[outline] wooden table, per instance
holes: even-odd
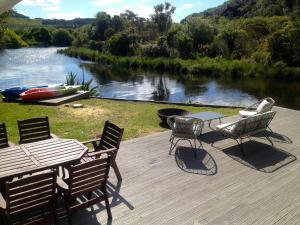
[[[58,139],[54,138],[52,139],[26,144],[0,149],[0,181],[7,180],[13,177],[57,167],[59,166],[68,165],[75,163],[81,159],[84,154],[88,151],[88,148],[76,140],[66,139]]]

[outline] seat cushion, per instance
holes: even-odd
[[[240,110],[239,113],[240,116],[244,118],[251,117],[249,116],[253,116],[258,113],[255,111],[250,111]]]
[[[175,127],[175,133],[178,133],[193,134],[195,129],[195,125],[194,120],[193,118],[177,117],[175,119],[174,129]]]
[[[270,107],[270,102],[266,101],[268,100],[264,100],[258,105],[260,106],[258,106],[256,111],[259,113],[262,113],[268,111],[268,110]]]
[[[233,131],[234,131],[236,127],[235,122],[231,123],[228,123],[217,125],[216,128],[218,130],[224,129],[224,131],[229,133],[233,133]]]

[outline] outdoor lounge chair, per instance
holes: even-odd
[[[57,175],[56,171],[51,171],[31,176],[13,181],[7,181],[4,186],[5,186],[5,193],[3,197],[0,192],[0,210],[3,222],[2,224],[9,225],[14,223],[16,219],[27,220],[26,223],[27,224],[37,223],[44,224],[46,218],[52,218],[52,219],[56,225],[56,216],[55,209],[56,201],[55,197],[56,193],[56,181]],[[40,212],[41,216],[39,217],[36,215],[30,215],[34,212]]]
[[[239,120],[235,122],[217,125],[216,127],[216,131],[222,135],[226,137],[231,138],[237,141],[237,142],[240,147],[241,152],[243,156],[245,155],[243,149],[242,144],[242,140],[249,137],[259,133],[263,133],[266,138],[271,144],[273,147],[273,143],[266,133],[266,128],[267,130],[268,126],[274,117],[276,113],[276,111],[271,111],[260,114],[254,115],[254,116]],[[212,145],[215,143],[213,142],[210,144]]]
[[[200,146],[200,147],[204,148],[200,139],[202,131],[204,124],[205,123],[201,120],[190,117],[173,116],[169,116],[167,120],[168,125],[169,125],[172,130],[172,135],[171,133],[170,141],[171,145],[170,146],[169,155],[171,155],[171,153],[176,146],[180,140],[188,140],[194,152],[196,158],[197,141],[199,142]],[[192,142],[191,140],[193,140],[193,144]],[[177,139],[176,141],[174,140]]]
[[[111,159],[110,157],[106,158],[102,158],[94,159],[90,161],[74,165],[68,167],[69,174],[69,178],[64,180],[59,177],[57,181],[59,194],[63,196],[66,208],[68,219],[70,225],[72,224],[71,216],[71,212],[86,208],[100,202],[105,201],[106,211],[107,209],[108,218],[111,219],[112,218],[106,187],[107,179],[108,177]]]
[[[240,109],[239,114],[242,118],[246,118],[250,116],[253,116],[259,113],[264,113],[272,110],[272,108],[275,103],[275,102],[272,98],[268,97],[268,98],[263,99],[248,107],[243,110],[241,110]]]
[[[82,142],[84,144],[92,144],[94,149],[89,151],[89,157],[87,158],[83,157],[83,161],[91,157],[91,153],[96,152],[101,152],[109,154],[112,158],[112,160],[111,165],[119,181],[123,180],[122,179],[120,172],[116,163],[116,159],[117,155],[120,145],[124,131],[124,129],[114,124],[109,121],[106,121],[101,136],[98,138]],[[98,155],[99,157],[99,154],[95,154]]]
[[[8,139],[7,134],[5,123],[0,123],[0,149],[3,148],[9,147]]]
[[[34,142],[48,139],[55,138],[56,136],[50,133],[50,130],[48,117],[42,117],[40,118],[34,118],[23,120],[18,120],[19,135],[20,137],[19,144],[22,144]]]

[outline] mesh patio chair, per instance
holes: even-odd
[[[108,218],[111,219],[112,217],[107,193],[106,186],[110,166],[111,158],[109,157],[107,158],[100,158],[94,159],[90,161],[74,165],[68,167],[69,174],[69,178],[64,180],[59,177],[57,181],[59,194],[63,196],[66,208],[69,224],[72,225],[71,212],[86,208],[100,202],[105,201],[106,211],[107,209]]]
[[[50,219],[56,224],[57,224],[55,209],[56,203],[55,192],[56,194],[56,181],[57,175],[56,171],[50,171],[52,172],[47,172],[12,181],[6,181],[5,186],[5,191],[4,197],[0,192],[0,210],[3,222],[6,225],[15,224],[16,220],[23,223],[24,221],[19,220],[26,220],[26,224],[45,224],[45,220]],[[37,211],[40,215],[35,215]],[[35,213],[34,215],[31,213]]]
[[[273,119],[276,113],[276,111],[270,111],[260,114],[259,114],[230,123],[222,124],[216,126],[216,131],[220,134],[228,138],[234,139],[236,141],[240,148],[242,156],[245,156],[242,145],[242,140],[250,137],[255,135],[259,133],[262,133],[270,143],[273,147],[273,143],[266,133],[266,130]],[[214,142],[210,143],[213,147]]]
[[[201,148],[203,148],[203,146],[200,138],[201,138],[202,131],[204,124],[205,123],[201,120],[189,117],[188,117],[169,116],[171,117],[168,117],[167,122],[171,129],[172,129],[172,133],[170,139],[170,143],[171,143],[170,147],[169,154],[170,155],[174,148],[175,148],[179,141],[184,140],[188,141],[194,151],[195,156],[196,158],[197,140],[199,143]]]
[[[264,113],[272,110],[272,108],[275,103],[275,102],[272,98],[268,97],[266,98],[261,100],[248,107],[243,110],[241,110],[240,109],[239,114],[242,118],[246,118],[250,116],[253,116],[259,113]]]
[[[101,136],[98,138],[82,142],[84,144],[91,144],[93,145],[93,149],[89,151],[89,156],[82,159],[84,161],[88,160],[92,157],[90,153],[105,153],[112,157],[112,161],[111,165],[119,181],[123,180],[122,179],[119,169],[116,163],[116,159],[117,155],[120,145],[124,131],[124,128],[120,128],[120,127],[114,124],[109,121],[106,121]],[[98,157],[101,155],[99,154],[94,154],[96,156],[92,158]]]

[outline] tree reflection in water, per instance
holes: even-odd
[[[165,75],[161,75],[160,74],[158,83],[156,87],[156,90],[152,92],[152,96],[151,98],[152,100],[161,101],[168,101],[170,96],[170,92],[168,88],[167,89],[167,84]]]

